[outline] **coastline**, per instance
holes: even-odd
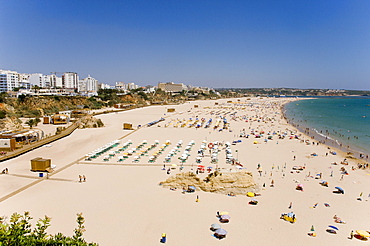
[[[288,102],[283,105],[281,110],[287,123],[297,129],[300,133],[304,134],[314,140],[318,141],[322,144],[324,144],[330,148],[334,148],[336,151],[341,152],[346,156],[352,156],[362,162],[367,162],[370,160],[365,156],[370,156],[370,152],[366,152],[350,145],[341,143],[340,141],[331,137],[324,135],[326,134],[320,133],[317,129],[310,127],[304,127],[299,124],[287,116],[287,110],[286,105],[293,102]],[[302,100],[316,99],[314,98],[304,98],[300,99],[297,99],[297,101]],[[362,155],[365,157],[361,158],[361,156]]]

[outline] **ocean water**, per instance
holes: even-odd
[[[293,102],[285,105],[285,116],[302,130],[309,128],[309,129],[312,134],[313,130],[316,134],[320,135],[329,142],[339,145],[342,144],[342,146],[358,152],[370,155],[370,97],[341,97],[339,98],[323,98],[307,99]]]

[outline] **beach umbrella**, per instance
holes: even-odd
[[[219,217],[223,220],[229,220],[230,218],[230,216],[226,214],[222,215]]]
[[[330,225],[327,227],[337,230],[339,230],[336,226]]]
[[[215,223],[211,225],[211,229],[214,230],[221,229],[221,226],[219,224]]]
[[[219,230],[218,228],[215,232],[215,234],[221,235],[222,236],[226,236],[227,235],[227,231],[221,228]]]
[[[361,236],[364,237],[370,237],[370,235],[367,231],[363,230],[356,230],[356,233]]]
[[[255,193],[251,192],[247,192],[247,196],[250,197],[254,197],[255,195]]]
[[[337,189],[342,193],[344,194],[344,190],[340,187],[335,187],[335,189]]]
[[[196,190],[196,187],[194,186],[189,186],[188,188],[191,190]]]

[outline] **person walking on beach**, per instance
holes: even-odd
[[[79,180],[80,184],[82,181],[82,177],[83,176],[79,175]]]
[[[350,234],[349,239],[353,239],[354,235],[353,229]]]
[[[292,207],[292,202],[290,202],[290,204],[288,208],[289,209],[293,208]]]
[[[83,182],[86,182],[86,177],[87,176],[83,175]]]
[[[271,183],[270,187],[274,187],[274,180],[272,180]]]

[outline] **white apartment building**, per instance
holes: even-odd
[[[132,83],[116,82],[115,89],[125,91],[139,88],[139,86],[133,83]]]
[[[100,83],[99,86],[100,89],[115,89],[115,86],[112,86],[108,84]]]
[[[89,75],[88,76],[88,77],[84,79],[86,84],[86,88],[87,92],[97,92],[98,90],[98,80],[97,80]]]
[[[85,79],[79,80],[79,84],[78,89],[79,92],[92,93],[96,93],[98,90],[98,80],[97,80],[89,75]]]
[[[51,75],[44,75],[40,73],[33,73],[35,74],[30,74],[29,79],[29,83],[30,81],[31,86],[38,86],[42,88],[50,88],[52,84],[51,83]]]
[[[138,89],[139,87],[139,86],[133,83],[128,83],[127,86],[127,90]]]
[[[176,84],[173,82],[169,82],[165,83],[158,83],[158,88],[166,92],[180,92],[184,90],[187,90],[187,86],[181,83],[180,84]]]
[[[77,73],[73,72],[67,72],[62,75],[62,88],[74,89],[78,89],[79,78]]]
[[[54,74],[50,75],[49,76],[50,80],[50,84],[52,88],[61,88],[63,87],[62,78],[60,77],[58,77]]]
[[[11,91],[15,88],[18,88],[19,86],[19,76],[18,72],[14,71],[6,70],[0,70],[0,92],[4,92]]]
[[[31,89],[32,86],[31,85],[29,78],[30,78],[30,74],[23,73],[19,73],[18,75],[18,79],[19,87],[23,89]]]
[[[124,91],[128,89],[126,89],[126,84],[123,82],[116,82],[115,89]]]

